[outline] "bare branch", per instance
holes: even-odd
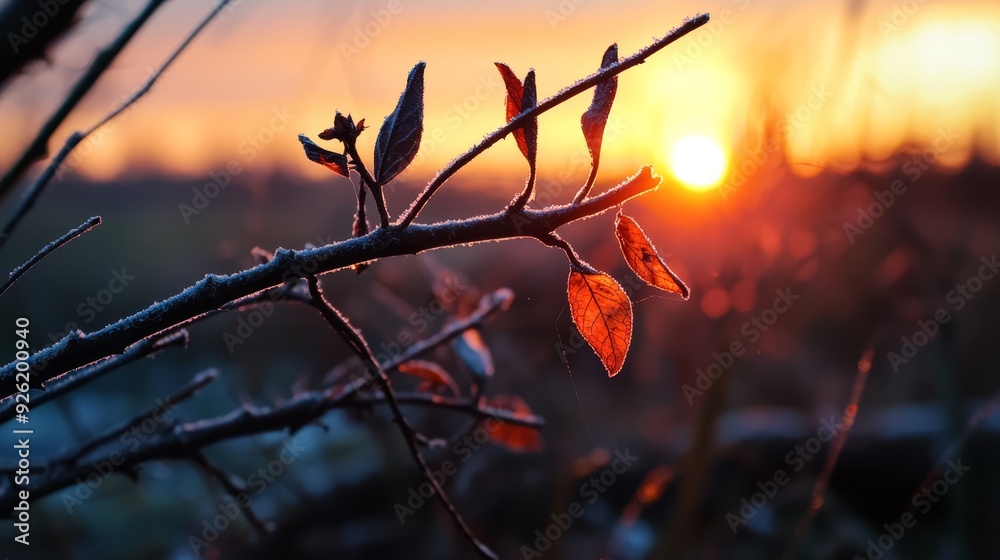
[[[45,58],[47,51],[68,34],[79,22],[78,13],[85,4],[87,0],[61,0],[59,9],[49,19],[46,25],[37,27],[36,34],[29,40],[18,33],[24,26],[24,18],[32,18],[39,8],[39,3],[12,1],[3,3],[0,9],[0,35],[8,39],[12,52],[7,52],[0,59],[0,89],[34,62]]]
[[[322,293],[318,279],[311,275],[308,279],[310,292],[316,306],[326,321],[345,341],[361,359],[367,371],[379,385],[406,442],[412,457],[421,469],[428,483],[432,485],[439,500],[467,539],[472,543],[481,557],[491,560],[496,560],[498,556],[475,536],[449,498],[420,451],[418,435],[403,413],[392,389],[390,380],[376,360],[367,343],[358,331],[352,327],[338,310],[332,306]]]
[[[33,465],[32,497],[40,498],[73,485],[93,472],[92,460],[118,454],[117,474],[131,474],[136,466],[150,461],[167,459],[190,460],[193,454],[215,443],[268,432],[287,431],[293,433],[305,426],[314,423],[328,411],[340,408],[375,405],[382,400],[382,396],[371,397],[367,402],[357,403],[348,398],[334,399],[318,391],[312,391],[270,408],[241,408],[222,416],[173,426],[170,432],[146,440],[139,446],[132,449],[122,444],[97,456],[80,455],[80,459],[73,465],[55,461]],[[544,423],[540,418],[519,417],[510,411],[483,407],[457,400],[443,399],[441,403],[416,395],[398,395],[403,401],[417,405],[439,407],[539,429]],[[16,489],[9,485],[0,494],[0,517],[9,516],[16,501]],[[0,480],[18,468],[15,464],[0,466]],[[67,456],[78,455],[72,450]]]
[[[10,274],[8,279],[0,289],[0,296],[8,290],[22,275],[48,255],[73,240],[101,224],[101,218],[96,215],[57,239],[49,243],[27,261],[13,270]]]
[[[539,115],[598,84],[619,74],[632,67],[642,63],[653,54],[705,24],[709,21],[709,14],[702,14],[688,20],[662,38],[632,55],[594,73],[544,100],[536,106],[523,112],[503,126],[487,136],[468,151],[456,158],[437,174],[413,203],[402,215],[398,223],[402,227],[408,226],[416,217],[433,195],[452,175],[494,144],[515,130],[524,126],[525,122]]]
[[[361,190],[363,191],[366,187],[372,191],[374,200],[381,220],[381,227],[387,227],[392,223],[386,207],[384,194],[382,188],[375,180],[368,171],[363,161],[360,157],[353,143],[344,144],[351,159],[351,163],[361,179]],[[359,192],[359,209],[363,220],[363,208],[364,194]]]
[[[0,234],[0,243],[8,239],[16,227],[35,203],[60,166],[76,146],[91,134],[125,111],[148,92],[156,82],[202,30],[223,10],[230,0],[220,0],[215,7],[187,36],[161,65],[135,93],[85,132],[74,132],[36,181],[28,188],[20,204],[12,213]],[[152,0],[146,11],[154,10],[165,0]],[[0,197],[7,186],[0,180]],[[44,155],[44,144],[46,137],[42,146]]]
[[[242,482],[232,478],[221,468],[217,466],[206,457],[203,452],[197,451],[193,456],[192,460],[205,471],[209,475],[219,482],[223,488],[233,499],[239,505],[241,505],[240,495],[247,495],[247,488]],[[249,522],[259,534],[264,535],[270,533],[271,530],[268,524],[259,518],[249,505],[242,509],[246,515]]]
[[[572,265],[583,270],[590,272],[596,272],[591,266],[581,259],[572,246],[560,236],[556,233],[552,233],[547,235],[539,237],[539,241],[546,245],[560,249],[564,252]]]
[[[404,404],[460,411],[477,418],[497,420],[506,424],[521,426],[540,430],[545,424],[544,418],[533,415],[520,415],[508,410],[477,406],[476,402],[468,399],[447,397],[440,395],[421,393],[404,394],[398,393],[395,400],[400,404]],[[367,408],[387,402],[383,394],[378,394],[370,397],[362,397],[352,400],[344,400],[339,407],[345,408],[356,407]]]
[[[107,429],[100,435],[92,439],[56,461],[75,463],[79,458],[100,446],[120,436],[134,427],[139,426],[144,420],[153,416],[157,410],[163,406],[172,406],[191,398],[202,388],[218,378],[218,370],[212,368],[197,375],[183,387],[172,394],[154,408],[144,410],[135,416]]]
[[[18,180],[34,162],[44,157],[47,152],[47,143],[63,121],[112,63],[139,30],[159,7],[163,5],[165,0],[150,0],[142,11],[127,25],[113,42],[98,53],[91,65],[74,85],[67,97],[48,120],[14,164],[0,180],[0,201],[6,198]]]
[[[430,225],[414,224],[404,229],[397,227],[379,228],[367,235],[312,249],[300,251],[278,249],[271,261],[231,275],[223,276],[212,274],[180,293],[90,334],[73,333],[62,340],[32,355],[29,359],[35,382],[46,380],[105,357],[123,352],[126,347],[142,339],[184,323],[239,299],[308,275],[331,272],[372,260],[467,244],[518,238],[540,238],[568,223],[600,214],[633,198],[657,189],[661,180],[646,166],[635,176],[606,192],[575,205],[569,204],[538,210],[527,209],[516,213],[500,212],[491,215]],[[8,396],[14,393],[15,362],[10,362],[0,370],[0,395]]]
[[[155,336],[143,339],[127,348],[121,353],[85,366],[56,378],[41,391],[31,394],[31,403],[35,408],[101,377],[107,373],[137,360],[173,346],[185,346],[188,341],[188,332],[182,329],[162,336]],[[15,417],[15,404],[12,396],[7,396],[0,403],[0,423],[8,421]],[[67,336],[72,337],[81,337],[78,331]]]

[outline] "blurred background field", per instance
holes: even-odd
[[[482,330],[497,366],[486,393],[519,395],[547,422],[542,453],[518,453],[490,444],[474,453],[445,484],[475,532],[504,557],[517,557],[580,495],[580,487],[625,449],[639,458],[541,557],[564,558],[778,558],[791,544],[831,444],[796,469],[787,455],[816,435],[827,418],[840,422],[866,348],[873,350],[867,386],[820,512],[797,552],[797,558],[871,558],[870,545],[911,506],[911,497],[947,449],[971,469],[886,552],[884,558],[996,558],[999,416],[966,433],[970,418],[997,396],[998,284],[979,273],[999,248],[1000,19],[989,3],[677,3],[517,3],[501,8],[368,2],[340,12],[314,1],[291,10],[249,0],[237,4],[139,104],[55,182],[0,256],[0,268],[11,269],[45,243],[92,214],[105,219],[98,229],[46,259],[0,301],[0,317],[30,316],[34,348],[42,348],[74,326],[89,332],[178,292],[208,273],[230,273],[253,265],[249,250],[326,243],[350,236],[353,199],[350,184],[305,161],[295,136],[329,127],[335,108],[378,125],[398,96],[407,69],[419,58],[428,61],[425,154],[386,194],[394,217],[405,208],[435,171],[503,120],[503,91],[491,62],[502,59],[522,74],[535,67],[542,97],[594,70],[606,45],[615,40],[626,55],[696,12],[711,11],[717,30],[677,44],[621,77],[597,188],[608,188],[649,162],[666,180],[656,193],[625,205],[693,293],[687,302],[644,287],[635,288],[635,338],[623,372],[611,380],[588,348],[562,355],[575,334],[565,304],[566,261],[560,252],[525,239],[378,262],[360,276],[345,271],[325,278],[331,298],[380,348],[407,334],[426,338],[449,318],[439,313],[426,329],[409,317],[434,302],[430,270],[441,265],[459,275],[469,294],[510,287],[515,304]],[[276,523],[275,535],[262,541],[240,517],[203,554],[205,558],[468,557],[470,552],[436,502],[425,505],[401,526],[393,509],[422,481],[386,412],[331,414],[295,436],[303,455],[252,501],[255,513]],[[240,314],[223,314],[191,328],[191,344],[130,365],[35,413],[37,456],[57,452],[153,404],[206,368],[216,367],[222,378],[176,412],[184,421],[224,414],[246,402],[265,406],[312,386],[349,354],[310,309],[283,305],[231,353],[222,336],[237,329]],[[52,558],[191,558],[190,540],[228,499],[216,483],[186,462],[147,464],[137,482],[114,475],[69,512],[62,493],[35,504],[33,553]],[[133,3],[99,2],[45,66],[5,87],[0,107],[8,132],[0,146],[4,163],[13,158],[99,43],[134,11]],[[422,221],[471,216],[500,209],[521,187],[526,168],[508,139],[442,189],[421,217]],[[204,9],[195,2],[170,3],[61,132],[90,124],[142,78]],[[567,203],[590,171],[577,121],[588,95],[541,118],[539,202]],[[611,213],[567,227],[563,233],[587,261],[630,286],[639,286],[620,256]],[[286,433],[219,444],[208,454],[244,480],[276,459]],[[735,532],[728,517],[781,470],[791,479]],[[413,408],[410,415],[426,434],[447,437],[464,424],[462,416]],[[747,348],[703,396],[685,392],[735,342]],[[242,169],[196,215],[181,212],[233,160]],[[950,316],[905,363],[890,359],[941,309]],[[799,298],[765,330],[752,324],[771,308],[779,290]],[[89,305],[116,275],[134,278],[106,304]],[[706,138],[711,147],[672,159],[679,139]],[[467,380],[448,350],[436,355],[466,387]],[[681,499],[685,486],[701,477],[695,507]],[[685,176],[686,163],[705,174],[722,154],[717,175]],[[12,553],[9,524],[2,525],[0,550]],[[434,463],[457,458],[447,450],[430,455]],[[636,492],[648,502],[631,520]],[[663,484],[642,483],[654,471]]]

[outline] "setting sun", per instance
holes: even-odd
[[[673,175],[687,187],[693,190],[706,190],[719,184],[725,174],[726,166],[726,157],[720,145],[710,138],[700,135],[690,135],[680,138],[673,146],[670,157],[670,168]]]

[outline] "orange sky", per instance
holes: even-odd
[[[359,2],[347,11],[318,0],[288,4],[241,0],[198,39],[147,97],[109,129],[81,147],[71,170],[96,180],[151,169],[193,176],[205,175],[232,160],[261,171],[281,167],[318,178],[330,173],[304,159],[295,134],[314,134],[331,124],[335,108],[367,119],[374,129],[362,136],[362,151],[370,153],[380,120],[392,109],[413,63],[426,60],[425,133],[419,161],[401,178],[420,182],[502,122],[504,91],[493,61],[507,62],[520,76],[535,67],[540,98],[595,70],[606,45],[617,41],[624,57],[690,16],[706,10],[714,16],[711,25],[654,56],[650,61],[622,75],[605,142],[602,177],[610,181],[647,163],[666,171],[670,148],[681,137],[698,133],[717,141],[735,168],[761,140],[768,119],[782,119],[780,130],[800,173],[815,173],[821,165],[847,170],[862,157],[884,158],[908,143],[933,148],[944,165],[962,165],[975,145],[989,159],[1000,164],[1000,6],[995,2],[896,1],[840,3],[722,0],[687,2],[569,0],[494,4],[400,0]],[[104,2],[89,11],[79,31],[53,53],[53,63],[8,86],[0,97],[0,116],[8,131],[0,145],[0,162],[7,164],[44,119],[95,50],[138,9],[139,2]],[[173,0],[156,15],[55,137],[60,143],[72,129],[88,126],[141,83],[206,10],[204,2]],[[556,180],[567,170],[574,185],[589,169],[578,118],[591,99],[588,93],[540,117],[540,179]],[[504,141],[469,169],[495,177],[522,177],[527,168],[513,141]]]

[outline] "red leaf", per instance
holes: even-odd
[[[298,138],[302,145],[308,159],[324,166],[338,174],[348,178],[349,176],[347,156],[327,150],[317,145],[304,135],[300,134]]]
[[[618,283],[606,274],[598,272],[585,272],[574,266],[569,275],[567,293],[573,321],[583,337],[599,357],[609,373],[609,377],[613,377],[621,371],[631,342],[633,322],[631,302]]]
[[[512,425],[495,419],[492,424],[494,428],[489,431],[489,437],[495,443],[503,446],[512,451],[521,453],[528,452],[540,452],[543,448],[543,440],[538,430],[524,426]],[[532,416],[532,411],[522,398],[516,395],[498,395],[490,397],[485,397],[482,402],[489,407],[513,412],[515,417],[524,418]],[[484,422],[479,425],[488,429],[489,424]]]
[[[659,256],[655,248],[638,224],[630,217],[619,213],[616,220],[616,236],[618,240],[623,254],[630,268],[647,284],[668,292],[680,295],[685,300],[689,298],[690,292],[688,288],[683,282],[663,261]]]
[[[425,381],[418,389],[420,391],[428,391],[443,387],[447,387],[451,392],[453,396],[458,396],[460,393],[458,385],[452,378],[442,367],[435,363],[421,360],[412,360],[398,365],[398,370],[402,373],[421,379]]]
[[[525,110],[534,107],[537,101],[535,86],[534,71],[530,70],[523,84],[510,68],[505,63],[494,63],[500,72],[506,87],[507,94],[506,101],[506,116],[508,123]],[[520,150],[533,168],[534,164],[537,143],[537,119],[530,119],[529,123],[524,126],[513,131],[514,138]]]

